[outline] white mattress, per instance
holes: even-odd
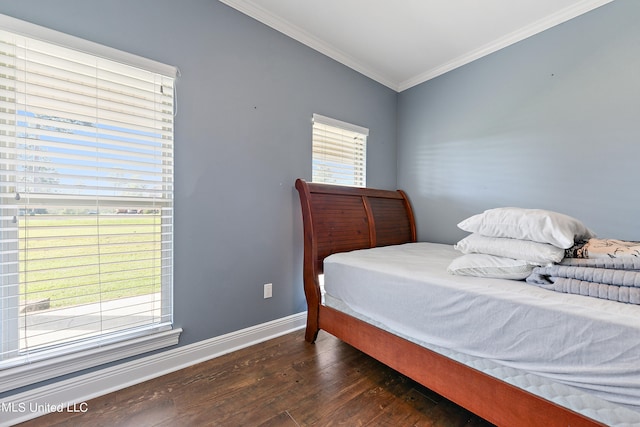
[[[623,426],[640,425],[640,306],[613,302],[585,296],[563,294],[538,288],[520,281],[453,276],[445,271],[451,260],[460,255],[452,246],[428,243],[416,243],[330,255],[324,262],[325,303],[369,321],[389,331],[409,339],[607,424]]]

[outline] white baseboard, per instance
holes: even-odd
[[[306,321],[306,312],[300,313],[192,344],[165,351],[157,354],[40,387],[2,399],[0,403],[0,426],[11,426],[51,412],[62,411],[67,412],[92,411],[86,402],[91,399],[167,374],[192,365],[304,328]]]

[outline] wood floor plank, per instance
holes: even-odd
[[[323,426],[435,426],[439,427],[460,426],[488,427],[490,424],[324,332],[320,333],[315,344],[305,343],[303,331],[299,331],[237,351],[89,401],[87,413],[54,413],[23,423],[21,427],[105,426],[134,427],[244,426],[277,427]]]
[[[257,427],[300,427],[291,417],[287,412],[283,412],[261,424],[257,425]]]

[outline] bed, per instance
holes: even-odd
[[[640,306],[554,292],[512,280],[451,276],[445,268],[457,254],[451,245],[417,242],[415,222],[408,197],[404,192],[317,184],[298,179],[295,184],[300,197],[304,231],[303,283],[308,309],[305,339],[313,344],[320,329],[328,332],[439,394],[497,425],[506,426],[553,426],[640,425],[640,372],[638,367],[640,347]],[[589,357],[596,358],[596,364],[577,364],[569,349],[583,344],[585,335],[591,337]],[[604,329],[595,332],[583,327],[573,342],[560,336],[555,329],[574,330],[586,321],[588,325],[604,324]],[[531,341],[547,330],[541,351],[531,351]],[[606,354],[612,341],[630,344],[613,355]],[[547,322],[534,332],[522,322]],[[621,368],[605,366],[608,359],[621,359]],[[401,289],[412,289],[408,300],[403,300]],[[509,329],[528,333],[515,336],[504,334]],[[403,314],[413,312],[418,316],[402,320]],[[555,364],[541,364],[552,354]]]

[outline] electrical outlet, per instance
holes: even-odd
[[[272,283],[266,283],[268,284],[264,284],[264,299],[271,298],[272,296]]]

